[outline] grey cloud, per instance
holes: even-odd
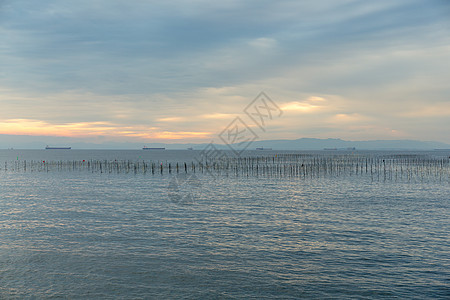
[[[311,2],[283,1],[252,1],[243,3],[233,2],[229,5],[211,4],[201,1],[189,5],[181,1],[171,5],[152,2],[127,3],[120,1],[79,1],[76,5],[58,1],[14,5],[8,17],[0,23],[10,35],[9,55],[23,60],[24,69],[20,69],[21,61],[9,65],[9,69],[16,67],[29,82],[41,82],[54,83],[53,87],[60,90],[81,88],[92,91],[116,93],[125,92],[163,92],[180,87],[224,86],[231,85],[247,80],[257,80],[271,75],[266,70],[270,69],[273,73],[287,65],[306,59],[313,53],[322,52],[324,46],[331,54],[359,40],[383,39],[382,34],[388,35],[403,26],[425,22],[423,4],[405,2],[394,5],[384,2],[367,7],[364,3],[356,1],[341,2],[327,1],[319,8],[325,12],[319,13],[316,5]],[[269,55],[242,47],[242,41],[270,36],[280,43],[279,52]],[[221,68],[209,69],[205,63],[209,59],[220,62],[224,54],[220,49],[230,48],[237,62],[235,68],[225,65]],[[314,32],[314,36],[304,37],[304,32]],[[424,9],[431,14],[436,9]],[[418,14],[423,20],[417,20]],[[387,39],[396,39],[398,35]]]
[[[354,100],[353,106],[366,112],[373,101],[390,103],[394,100],[405,103],[420,104],[446,101],[450,90],[443,84],[448,78],[450,55],[443,50],[450,45],[449,1],[319,1],[226,1],[222,2],[202,1],[153,1],[83,0],[74,2],[64,1],[0,1],[0,63],[0,87],[22,93],[31,99],[47,99],[39,103],[46,107],[54,107],[74,100],[70,97],[58,100],[47,96],[68,93],[79,94],[86,107],[109,107],[108,95],[115,99],[111,109],[105,109],[105,115],[97,110],[70,118],[86,120],[109,118],[108,113],[125,108],[136,116],[130,123],[146,119],[138,109],[154,109],[149,119],[160,111],[164,116],[197,106],[204,109],[206,101],[221,101],[195,97],[196,93],[205,88],[237,87],[241,93],[247,85],[257,89],[286,90],[289,95],[300,93],[341,95]],[[60,115],[52,108],[50,118],[62,120],[70,114],[70,109]],[[258,41],[273,41],[272,46],[264,48]],[[45,111],[41,110],[39,117],[45,118]],[[408,91],[410,84],[414,84],[414,91]],[[391,115],[387,114],[380,118],[389,119]],[[380,114],[376,108],[372,114]]]

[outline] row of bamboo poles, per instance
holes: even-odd
[[[205,173],[215,176],[228,175],[243,176],[291,177],[317,178],[331,176],[347,176],[368,175],[373,178],[395,180],[399,179],[416,180],[436,179],[440,181],[450,181],[450,157],[434,157],[418,155],[391,155],[379,156],[357,155],[325,155],[303,154],[284,154],[272,156],[237,157],[225,157],[213,160],[206,157],[189,162],[180,162],[133,160],[91,160],[53,161],[21,160],[6,162],[0,166],[0,170],[12,172],[41,172],[86,171],[96,173],[170,174],[189,173]]]

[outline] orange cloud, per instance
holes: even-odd
[[[356,113],[341,113],[334,115],[331,119],[331,121],[334,123],[348,123],[361,122],[369,120],[369,118],[360,114]]]
[[[214,113],[210,114],[205,114],[199,117],[201,117],[207,119],[234,119],[232,118],[236,116],[233,114],[217,113]]]
[[[208,138],[212,135],[211,134],[210,132],[186,132],[182,131],[178,132],[173,132],[166,131],[162,132],[159,132],[154,134],[153,138],[168,139],[176,139],[195,138]]]
[[[0,121],[0,134],[19,135],[54,136],[77,137],[103,136],[116,137],[129,137],[141,139],[165,139],[169,140],[176,139],[201,138],[210,138],[211,132],[178,131],[171,132],[169,131],[158,131],[158,127],[149,127],[140,125],[134,126],[127,126],[119,124],[115,124],[110,122],[83,122],[60,124],[52,124],[41,120],[21,119],[9,119]]]
[[[325,106],[326,99],[322,97],[316,96],[310,96],[304,101],[294,101],[285,103],[281,105],[281,109],[287,111],[296,111],[300,112],[307,113],[315,112],[319,110],[323,110]]]
[[[280,107],[284,111],[293,111],[310,112],[318,108],[318,106],[307,103],[297,102],[292,102],[286,103]]]
[[[184,121],[185,119],[181,117],[166,117],[162,118],[158,118],[157,121],[162,122],[177,122]]]

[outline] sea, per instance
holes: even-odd
[[[0,299],[450,299],[450,182],[448,170],[424,169],[420,176],[373,176],[365,172],[323,176],[273,176],[234,171],[229,173],[187,172],[167,172],[99,171],[73,163],[73,168],[59,168],[55,162],[132,161],[153,162],[156,166],[194,161],[200,150],[0,150]],[[387,152],[354,151],[345,155],[373,156],[412,155],[419,158],[437,157],[445,164],[450,158],[450,151],[408,152]],[[324,151],[249,151],[247,157],[271,157],[300,154],[328,157],[338,154]],[[33,167],[33,163],[43,165],[52,163],[53,168]]]

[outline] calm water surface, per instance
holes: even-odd
[[[172,201],[170,187],[176,175],[126,174],[104,174],[84,172],[15,172],[0,170],[0,298],[11,299],[33,298],[106,299],[118,298],[129,299],[289,299],[307,298],[334,299],[338,298],[379,299],[449,299],[450,288],[450,186],[448,182],[421,182],[375,181],[363,176],[312,179],[221,176],[214,179],[205,174],[196,174],[195,184],[180,185],[176,193],[193,196],[186,202]],[[192,151],[153,153],[121,151],[75,151],[71,152],[21,151],[0,151],[0,161],[19,159],[134,159],[177,160],[191,159]]]

